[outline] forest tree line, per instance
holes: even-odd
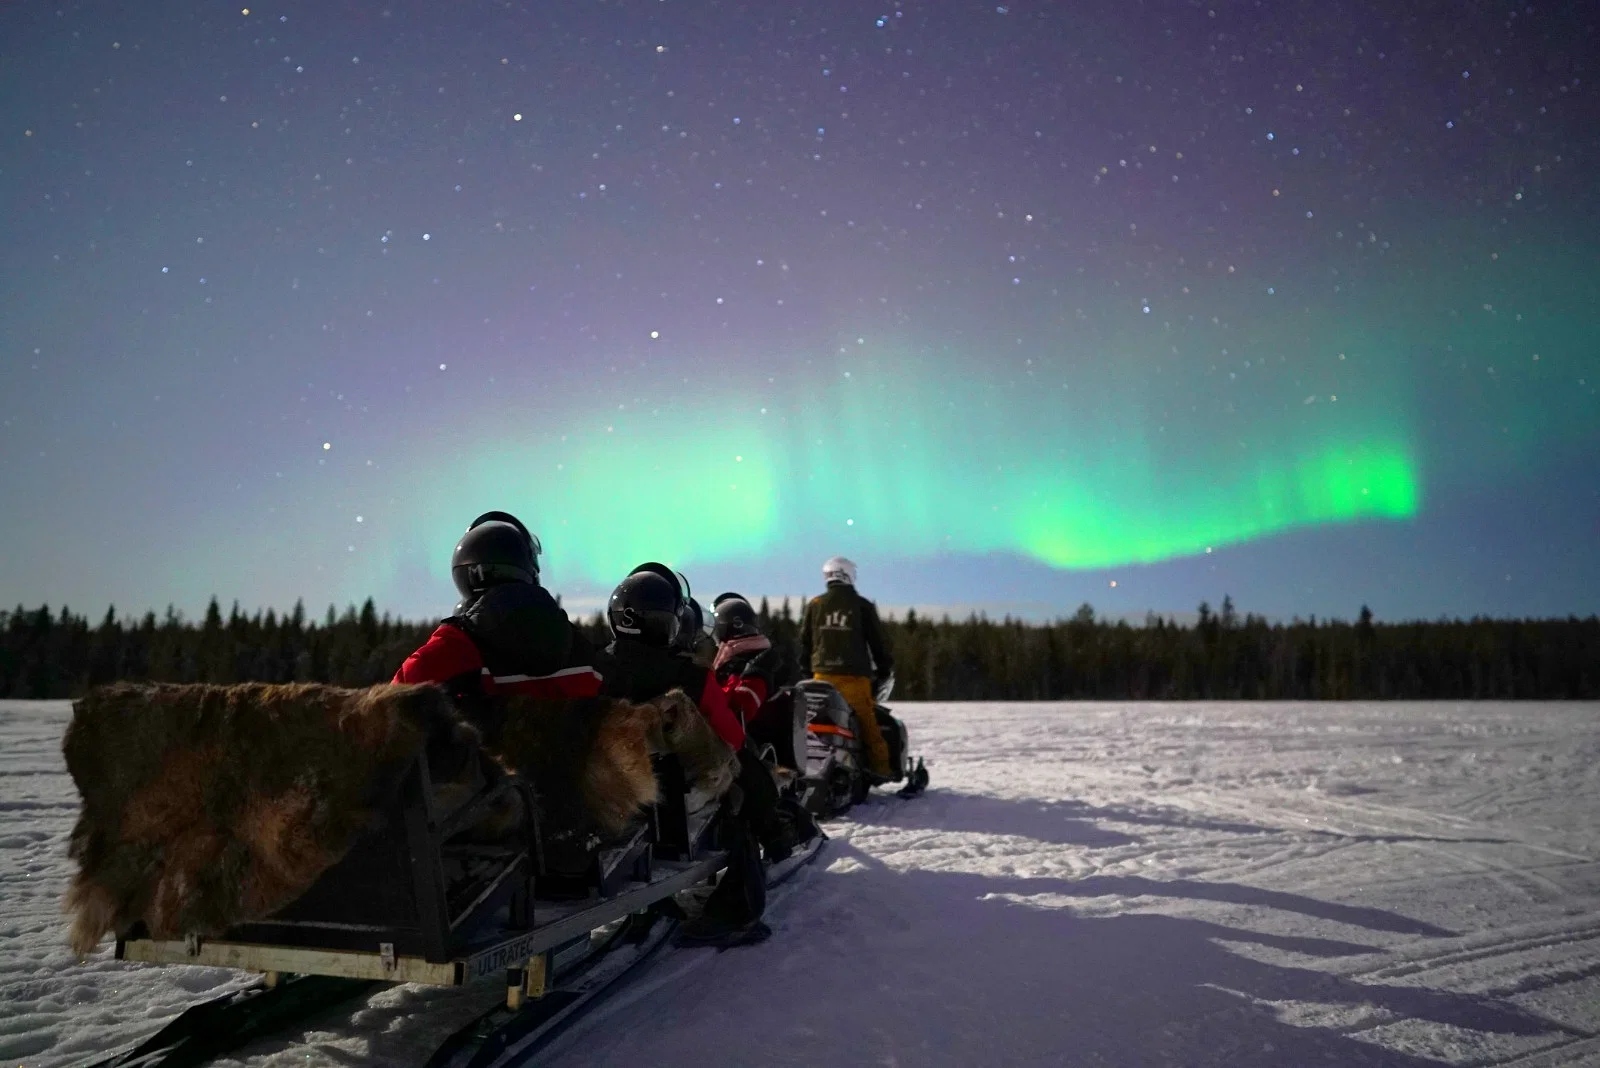
[[[1151,614],[1141,625],[1098,618],[1087,604],[1071,617],[1044,624],[982,617],[930,619],[911,612],[884,622],[896,663],[895,698],[911,700],[1476,699],[1600,699],[1600,617],[1502,621],[1485,619],[1377,623],[1365,607],[1354,622],[1310,619],[1283,623],[1237,612],[1227,597],[1218,611],[1203,603],[1191,624]],[[372,600],[312,620],[298,603],[290,613],[223,611],[214,598],[198,623],[169,608],[164,616],[120,617],[113,607],[95,623],[64,608],[0,610],[0,699],[46,699],[78,696],[91,686],[118,680],[219,683],[313,681],[358,686],[386,681],[435,626],[378,614]],[[759,607],[763,630],[777,646],[784,682],[799,677],[797,614],[787,600],[775,608],[763,600]],[[610,639],[599,614],[578,623],[598,646]]]

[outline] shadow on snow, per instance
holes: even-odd
[[[1392,833],[1352,833],[1294,826],[1286,827],[1213,818],[1177,808],[1156,806],[1141,808],[1093,805],[1075,800],[1045,801],[1030,798],[1010,799],[936,789],[929,789],[914,805],[904,805],[895,798],[880,797],[851,811],[851,820],[858,825],[988,834],[1014,834],[1054,844],[1081,845],[1093,848],[1126,845],[1138,840],[1121,832],[1100,826],[1098,822],[1241,835],[1284,835],[1359,843],[1515,844],[1511,839],[1482,837],[1449,837]]]
[[[1205,891],[1204,884],[1161,884],[1154,881],[1030,879],[922,870],[894,872],[847,844],[839,844],[832,861],[849,860],[852,870],[820,872],[774,919],[776,936],[757,950],[705,954],[705,965],[653,990],[621,1029],[597,1020],[583,1026],[557,1052],[554,1063],[608,1065],[660,1064],[1183,1065],[1278,1066],[1288,1064],[1418,1066],[1444,1063],[1355,1038],[1351,1033],[1404,1019],[1506,1035],[1564,1037],[1577,1032],[1500,1000],[1421,987],[1362,983],[1291,962],[1268,963],[1234,951],[1227,942],[1306,959],[1373,953],[1372,947],[1326,939],[1264,934],[1197,919],[1151,914],[1087,917],[995,896]],[[1299,1026],[1283,1021],[1268,1002],[1303,1002],[1332,1007],[1338,1026]],[[1341,907],[1283,893],[1265,902],[1309,915],[1339,915]],[[1414,931],[1427,925],[1401,926],[1397,919],[1376,929]],[[1371,926],[1378,910],[1359,910]]]

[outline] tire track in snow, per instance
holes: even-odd
[[[1576,853],[1542,843],[1528,841],[1524,839],[1490,838],[1494,833],[1493,829],[1478,821],[1466,818],[1438,815],[1433,817],[1440,821],[1455,824],[1462,830],[1478,830],[1486,843],[1514,845],[1570,860],[1587,861],[1595,859],[1585,854]],[[1427,819],[1429,814],[1419,810],[1398,806],[1379,805],[1369,802],[1357,802],[1334,798],[1319,798],[1318,803],[1326,807],[1347,808],[1359,812],[1370,810],[1381,814],[1410,815],[1418,819]],[[1415,831],[1399,828],[1390,828],[1391,833],[1415,835]]]
[[[1600,914],[1590,914],[1586,922],[1576,924],[1566,923],[1553,927],[1549,921],[1456,937],[1457,946],[1440,952],[1409,953],[1405,947],[1383,953],[1387,962],[1372,967],[1368,957],[1356,958],[1330,970],[1356,978],[1378,980],[1402,978],[1440,969],[1553,946],[1592,942],[1600,938]],[[1423,943],[1421,949],[1437,948],[1435,943]]]
[[[1541,901],[1540,897],[1528,891],[1526,884],[1542,889],[1548,894],[1542,901],[1557,902],[1571,897],[1570,889],[1541,874],[1536,867],[1517,865],[1488,856],[1485,852],[1448,848],[1442,843],[1407,842],[1399,844],[1403,847],[1440,856],[1474,866],[1526,900]],[[1523,843],[1511,843],[1519,846]]]
[[[1592,1066],[1600,1063],[1600,1036],[1573,1038],[1505,1059],[1478,1060],[1471,1062],[1471,1068],[1571,1068],[1575,1066]]]

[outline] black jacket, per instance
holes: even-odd
[[[478,599],[460,608],[455,615],[443,621],[465,632],[478,648],[490,673],[496,676],[522,675],[545,676],[568,668],[592,665],[595,660],[593,646],[546,589],[533,583],[512,582],[489,587]]]
[[[893,673],[893,659],[885,639],[875,605],[847,583],[831,583],[825,593],[808,602],[803,616],[800,635],[802,667],[814,674],[856,675],[881,680]]]
[[[604,695],[639,702],[659,697],[676,688],[681,688],[692,700],[699,701],[707,685],[708,671],[677,651],[661,649],[638,641],[614,641],[596,656],[596,666],[603,679],[601,691]]]

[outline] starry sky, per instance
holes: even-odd
[[[599,0],[563,3],[147,0],[0,4],[0,602],[197,611],[212,594],[250,609],[365,599],[413,619],[449,612],[448,554],[469,518],[493,507],[517,512],[544,540],[546,583],[577,608],[593,607],[634,563],[658,557],[687,572],[698,593],[801,594],[818,587],[822,559],[848,553],[878,602],[1049,618],[1089,601],[1105,615],[1190,612],[1202,598],[1273,616],[1553,615],[1600,611],[1600,11],[1594,4],[1352,0],[1084,0],[1080,2]]]

